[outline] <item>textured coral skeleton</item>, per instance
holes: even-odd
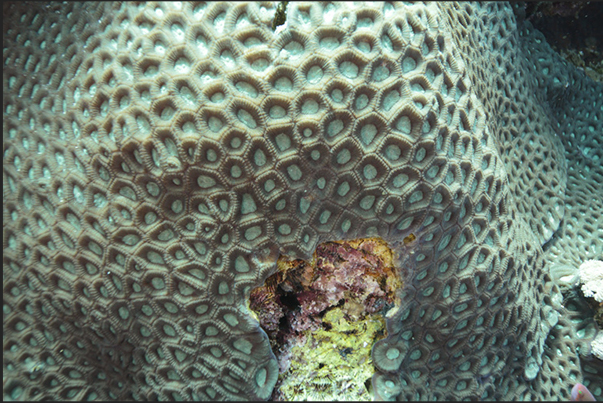
[[[387,322],[387,337],[373,345],[373,390],[378,398],[405,400],[460,399],[569,399],[571,385],[581,382],[600,399],[603,368],[587,349],[598,330],[578,297],[562,295],[550,272],[603,256],[603,88],[561,60],[516,9],[506,3],[288,3],[285,24],[272,31],[275,3],[85,3],[7,5],[3,11],[3,388],[5,399],[267,399],[278,378],[278,366],[266,334],[247,310],[247,295],[275,271],[278,256],[309,259],[319,242],[380,236],[394,250],[404,285],[399,291],[400,307]],[[411,234],[417,238],[412,250],[402,241]]]

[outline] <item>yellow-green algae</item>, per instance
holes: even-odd
[[[381,314],[363,315],[359,320],[350,320],[343,306],[330,309],[323,317],[323,322],[332,326],[330,330],[320,329],[316,331],[305,331],[306,343],[291,348],[291,363],[289,368],[281,377],[280,393],[284,400],[357,400],[368,401],[372,398],[367,388],[374,371],[371,356],[371,349],[375,341],[383,337],[385,330],[385,320]]]

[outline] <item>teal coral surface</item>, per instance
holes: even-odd
[[[373,345],[373,391],[378,398],[404,400],[568,400],[572,385],[580,381],[600,400],[603,364],[588,351],[597,328],[585,303],[571,290],[562,294],[551,271],[603,257],[603,87],[563,61],[522,15],[521,7],[498,2],[363,3],[289,2],[284,24],[272,29],[276,3],[87,3],[6,5],[3,14],[3,387],[4,399],[140,400],[149,399],[220,400],[269,399],[278,378],[278,366],[267,336],[247,308],[248,293],[275,271],[279,255],[308,259],[320,242],[379,236],[394,250],[404,285],[399,291],[401,306],[387,321],[387,337]],[[417,238],[411,249],[402,240],[411,234]]]

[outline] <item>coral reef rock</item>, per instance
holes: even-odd
[[[523,16],[523,7],[500,2],[292,2],[278,12],[275,2],[226,3],[186,2],[4,2],[3,9],[3,389],[4,399],[87,400],[230,400],[269,399],[279,378],[279,365],[268,336],[248,308],[249,293],[277,271],[279,256],[308,260],[319,243],[379,237],[391,248],[402,284],[396,293],[400,305],[385,319],[387,335],[372,345],[372,392],[377,398],[408,400],[568,400],[571,385],[581,381],[600,400],[603,367],[588,354],[596,329],[593,319],[563,297],[548,271],[555,265],[573,266],[603,256],[603,87],[561,59]],[[361,326],[353,321],[332,326]]]

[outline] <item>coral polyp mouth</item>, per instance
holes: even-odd
[[[396,292],[402,284],[395,267],[393,254],[386,242],[379,238],[367,238],[350,241],[326,242],[317,246],[311,263],[300,259],[292,260],[283,255],[278,261],[278,271],[267,279],[264,286],[254,289],[250,295],[250,309],[256,314],[261,326],[267,333],[280,365],[280,376],[272,397],[277,400],[331,399],[370,400],[370,379],[374,371],[370,355],[372,345],[387,335],[384,317],[397,306]]]

